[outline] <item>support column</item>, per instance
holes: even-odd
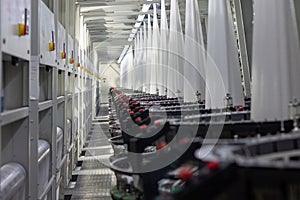
[[[69,85],[68,78],[68,69],[69,59],[69,55],[70,54],[66,53],[66,57],[65,74],[65,89],[64,94],[65,98],[64,105],[64,147],[64,156],[65,154],[67,158],[65,163],[63,167],[63,175],[62,180],[64,184],[62,185],[67,186],[68,182],[68,153],[69,155],[68,151],[67,136],[68,129],[67,131],[67,113],[68,93],[68,89]],[[65,1],[65,22],[66,44],[66,52],[69,52],[69,47],[68,43],[69,43],[68,39],[69,27],[69,1]]]
[[[51,153],[52,159],[52,164],[51,168],[52,172],[52,175],[54,175],[54,180],[52,184],[51,193],[51,195],[52,199],[56,199],[57,178],[56,173],[56,169],[57,165],[56,160],[57,162],[57,99],[58,79],[58,65],[55,67],[53,67],[52,72],[52,105],[53,103],[52,112],[52,155]],[[53,0],[54,24],[55,22],[55,43],[57,46],[58,42],[58,14],[59,10],[58,5],[58,0]],[[56,58],[57,58],[61,57],[60,52],[56,51]]]
[[[29,143],[28,141],[29,149],[29,157],[28,161],[29,165],[28,178],[29,193],[28,200],[34,200],[38,199],[38,150],[39,128],[39,114],[38,112],[39,108],[38,103],[39,105],[39,69],[40,51],[39,40],[40,42],[39,21],[39,8],[40,0],[31,0],[31,10],[30,17],[31,23],[30,21],[31,26],[30,35],[30,45],[31,49],[30,53],[29,76],[29,137]]]

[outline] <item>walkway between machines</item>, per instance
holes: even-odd
[[[85,155],[80,157],[78,161],[82,161],[82,166],[75,169],[72,174],[74,176],[78,175],[76,182],[71,182],[68,189],[66,190],[66,194],[72,195],[71,199],[77,200],[81,199],[88,200],[110,200],[110,189],[116,184],[116,180],[113,172],[109,168],[109,157],[114,154],[111,145],[107,142],[108,137],[107,136],[109,131],[108,118],[108,104],[101,104],[99,115],[93,121],[92,127],[87,137],[84,149]]]

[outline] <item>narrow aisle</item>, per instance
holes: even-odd
[[[109,157],[113,154],[113,150],[111,146],[108,142],[107,137],[109,125],[108,124],[108,104],[102,104],[100,108],[100,112],[98,117],[96,117],[93,121],[92,127],[88,135],[82,155],[79,159],[79,163],[83,162],[81,166],[76,167],[72,174],[73,179],[70,183],[66,192],[66,199],[82,199],[87,200],[91,199],[104,200],[110,200],[110,190],[116,183],[115,175],[109,168]]]

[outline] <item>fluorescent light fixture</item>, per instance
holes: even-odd
[[[134,29],[138,29],[140,28],[145,17],[145,14],[140,14],[140,16],[139,14],[136,22],[134,26]],[[143,4],[142,12],[144,13],[148,12],[151,5],[152,0],[148,0],[149,2],[149,4]]]
[[[132,33],[135,34],[138,32],[138,29],[132,29]]]
[[[130,45],[125,45],[125,46],[117,62],[119,64],[120,64],[127,53],[129,49]]]
[[[132,32],[129,36],[129,38],[134,38],[135,36],[134,32],[133,34]]]
[[[151,5],[152,4],[144,4],[142,10],[142,12],[148,12],[149,9]],[[151,3],[152,0],[148,0],[149,2],[150,3]]]
[[[137,29],[141,27],[142,22],[138,22],[134,25],[134,29],[135,28]]]
[[[132,28],[132,33],[129,35],[128,42],[132,42],[135,37],[137,33],[139,28],[140,28],[145,17],[145,14],[140,14],[137,19],[133,29]],[[128,45],[126,45],[117,62],[119,64],[121,63],[128,50],[130,46]],[[148,0],[146,1],[150,3],[148,4],[143,4],[142,11],[140,12],[145,13],[147,13],[148,12],[152,2],[152,0]]]
[[[139,15],[137,21],[138,22],[140,22],[144,20],[145,15]]]

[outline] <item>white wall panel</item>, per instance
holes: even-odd
[[[81,66],[83,66],[84,61],[83,52],[83,51],[80,47],[79,52],[79,58]]]
[[[2,51],[11,55],[22,58],[28,60],[30,56],[29,52],[30,46],[30,34],[23,36],[19,36],[19,24],[25,24],[25,9],[27,9],[27,25],[31,24],[30,23],[30,12],[31,8],[30,4],[30,0],[1,0],[1,32],[3,40],[2,39]]]
[[[40,61],[42,65],[43,64],[51,66],[56,66],[56,61],[55,63],[56,57],[56,50],[50,52],[49,45],[50,42],[54,42],[55,38],[55,30],[54,15],[48,8],[45,4],[41,2],[40,4],[39,15],[40,21],[39,19],[40,27],[40,51],[41,57]],[[55,43],[55,50],[57,45]]]
[[[58,56],[59,69],[60,68],[61,68],[65,67],[66,61],[67,60],[62,58],[62,53],[65,52],[66,54],[66,35],[64,27],[59,23],[58,24],[58,36],[57,40],[58,42],[56,46],[57,48],[59,58]]]
[[[85,64],[84,67],[89,68],[90,63],[89,62],[88,56],[86,55],[84,55]]]
[[[69,71],[72,71],[74,64],[72,64],[70,63],[70,59],[74,58],[72,59],[74,59],[74,63],[75,63],[74,54],[73,42],[73,38],[69,35],[68,36],[68,59],[69,59],[68,61]]]
[[[78,52],[79,46],[78,48],[78,44],[79,43],[75,42],[74,51],[74,72],[78,71],[77,70],[77,64],[79,61],[78,56],[79,56]]]

